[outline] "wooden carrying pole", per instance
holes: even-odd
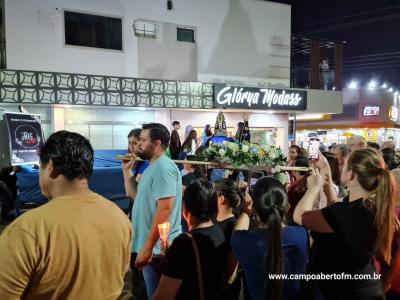
[[[307,167],[280,166],[273,167],[263,166],[262,165],[258,166],[246,166],[236,167],[229,164],[214,162],[195,161],[187,160],[173,160],[174,163],[189,164],[205,165],[210,168],[227,169],[237,170],[258,171],[269,171],[273,173],[278,173],[282,171],[308,171],[311,170]],[[115,160],[124,161],[130,161],[131,157],[128,155],[117,155]],[[136,157],[135,161],[144,161],[141,159]]]

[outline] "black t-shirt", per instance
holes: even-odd
[[[215,219],[214,217],[213,222],[215,224],[223,231],[225,238],[227,244],[229,249],[231,249],[230,242],[233,230],[237,220],[235,216],[230,217],[222,221],[217,221],[216,217]]]
[[[354,200],[350,202],[347,201],[335,203],[321,210],[325,219],[332,229],[334,233],[321,233],[311,232],[315,242],[312,252],[313,252],[311,262],[313,272],[317,273],[332,274],[340,274],[343,272],[347,274],[374,274],[374,267],[372,262],[377,246],[377,230],[375,224],[375,216],[372,210],[366,207],[366,204],[363,199]],[[337,295],[341,297],[350,297],[345,299],[380,299],[383,294],[382,287],[379,280],[321,280],[318,284],[323,293],[330,296]]]
[[[194,172],[186,174],[182,178],[182,185],[186,187],[187,187],[193,182],[198,179],[195,174]]]
[[[226,252],[225,247],[225,241],[224,234],[218,226],[214,225],[209,227],[196,229],[191,231],[199,251],[203,278],[205,299],[220,299],[225,261],[224,256]],[[191,299],[195,300],[199,299],[199,293],[196,264],[193,247],[189,238],[186,234],[180,234],[173,242],[161,267],[161,274],[170,277],[183,280],[182,284],[178,293],[176,299],[186,300]]]

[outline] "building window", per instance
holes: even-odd
[[[194,43],[195,41],[194,35],[194,31],[193,29],[177,27],[177,40],[180,41],[189,42]]]
[[[140,20],[135,20],[134,23],[134,28],[135,36],[139,37],[150,38],[156,38],[156,24],[153,22],[146,21]]]
[[[65,43],[68,45],[82,46],[118,50],[122,50],[122,20],[118,18],[107,17],[66,11],[64,12],[65,32]]]

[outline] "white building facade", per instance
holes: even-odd
[[[268,1],[250,0],[171,0],[172,7],[168,7],[166,0],[3,0],[2,5],[3,16],[2,35],[5,39],[5,68],[13,79],[3,79],[8,76],[0,73],[0,109],[7,111],[18,111],[18,105],[23,105],[29,112],[41,114],[46,136],[57,130],[64,129],[79,132],[90,139],[95,149],[120,149],[126,147],[126,136],[131,129],[148,122],[160,122],[170,128],[173,120],[181,121],[182,136],[185,128],[190,125],[200,133],[205,124],[214,125],[218,110],[211,107],[179,108],[166,104],[168,95],[163,98],[164,104],[159,106],[146,105],[154,100],[139,105],[137,100],[129,102],[122,99],[123,88],[114,93],[109,93],[106,99],[93,99],[78,101],[77,80],[93,94],[94,81],[98,79],[106,86],[105,82],[120,84],[119,78],[139,78],[157,80],[157,85],[166,86],[171,82],[189,82],[224,83],[229,85],[286,88],[290,85],[291,6]],[[253,130],[258,142],[272,143],[285,149],[288,145],[288,111],[250,111],[249,123]],[[325,95],[321,101],[309,96],[307,110],[313,112],[341,112],[340,92]],[[238,122],[243,120],[243,110],[225,110],[228,132],[235,133]],[[54,89],[58,89],[63,81],[75,96],[73,103],[60,101],[60,93],[54,97],[52,82],[56,82]],[[41,93],[40,87],[47,88],[46,101],[32,100]],[[22,74],[16,70],[35,71],[21,80]],[[29,93],[33,94],[31,101],[20,100]],[[21,81],[28,82],[29,88],[20,89]],[[41,78],[50,78],[50,83],[43,82]],[[105,75],[113,79],[106,82]],[[46,72],[44,76],[36,72]],[[73,76],[76,83],[70,82]],[[16,93],[19,100],[13,99]],[[76,74],[71,77],[67,73]]]

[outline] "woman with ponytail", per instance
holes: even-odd
[[[263,177],[257,181],[251,198],[246,193],[244,208],[237,221],[231,240],[233,250],[243,270],[251,300],[262,300],[299,299],[300,280],[292,280],[272,279],[269,275],[292,274],[304,274],[305,270],[308,251],[308,238],[306,230],[299,226],[286,226],[285,221],[285,216],[289,208],[287,192],[278,180],[270,177]],[[260,226],[256,230],[248,231],[252,214],[254,206],[254,216],[259,219]]]
[[[353,276],[357,274],[367,274],[368,278],[356,280],[343,280],[344,278],[318,281],[317,284],[325,299],[385,299],[381,283],[376,279],[372,259],[375,254],[380,255],[386,262],[390,264],[392,240],[395,228],[394,201],[393,186],[390,174],[384,167],[382,160],[373,150],[367,149],[353,151],[345,162],[341,176],[341,181],[349,188],[349,195],[341,202],[336,202],[329,165],[321,154],[320,161],[315,162],[316,168],[308,178],[308,190],[297,206],[294,213],[294,220],[312,231],[315,244],[315,256],[312,263],[314,272],[328,274],[347,274]],[[319,196],[320,192],[324,192],[328,200],[328,206],[320,210],[312,210],[313,203]]]
[[[225,236],[227,249],[226,250],[226,262],[225,283],[223,287],[224,294],[222,299],[229,300],[234,300],[239,298],[241,287],[241,282],[240,278],[237,274],[238,267],[238,263],[232,251],[231,243],[230,243],[233,230],[236,223],[239,212],[239,208],[243,203],[242,194],[237,183],[233,180],[228,178],[223,178],[215,181],[213,185],[217,195],[217,213],[213,219],[213,223],[217,225],[223,232]]]

